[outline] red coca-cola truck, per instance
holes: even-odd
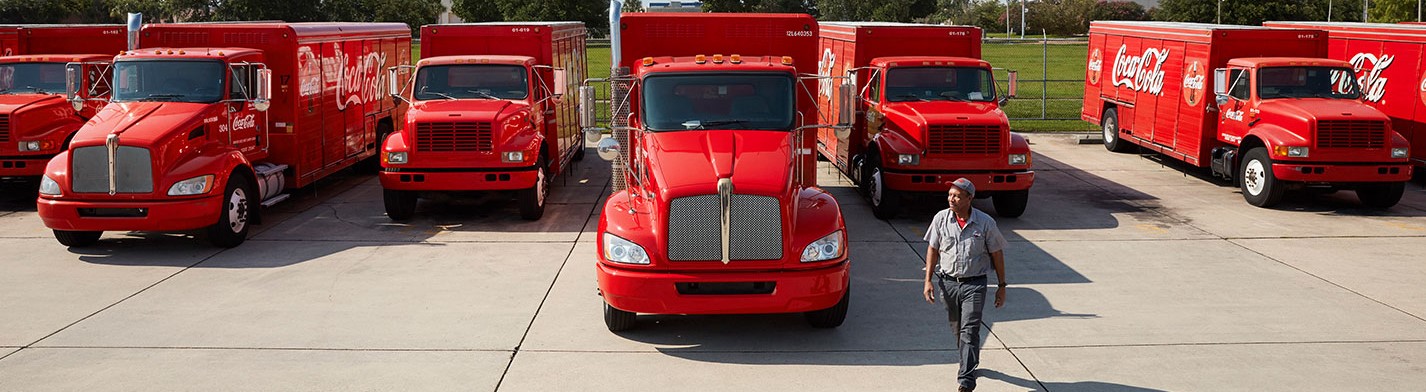
[[[1417,171],[1426,165],[1426,65],[1421,61],[1426,52],[1426,25],[1334,22],[1265,22],[1264,26],[1285,28],[1318,29],[1328,32],[1328,57],[1349,62],[1355,72],[1353,76],[1339,79],[1339,83],[1357,83],[1362,92],[1364,101],[1391,117],[1393,129],[1404,136],[1411,145],[1410,156]]]
[[[810,325],[833,328],[844,321],[849,301],[849,262],[845,225],[836,199],[816,185],[814,145],[818,118],[816,111],[817,80],[808,76],[816,72],[817,21],[804,14],[688,14],[636,13],[619,16],[619,2],[613,2],[612,9],[612,136],[598,142],[600,157],[614,161],[614,189],[599,217],[597,277],[607,326],[611,331],[633,327],[638,313],[675,314],[736,314],[804,312]],[[594,122],[593,86],[581,87],[582,124]]]
[[[1133,145],[1200,167],[1208,167],[1213,175],[1237,182],[1247,203],[1265,208],[1279,202],[1285,190],[1303,188],[1354,189],[1364,205],[1385,209],[1399,202],[1412,169],[1405,155],[1408,140],[1393,130],[1388,116],[1361,101],[1361,93],[1354,83],[1334,83],[1344,74],[1352,74],[1349,62],[1327,58],[1327,35],[1324,31],[1170,22],[1095,22],[1091,24],[1088,61],[1082,119],[1102,126],[1105,147],[1112,151],[1128,151]]]
[[[140,46],[114,58],[112,100],[80,129],[68,149],[49,162],[41,182],[37,213],[62,244],[81,247],[96,242],[103,231],[184,231],[204,229],[211,243],[225,248],[242,244],[261,209],[287,198],[284,189],[302,187],[366,159],[374,169],[380,135],[391,132],[406,107],[388,98],[385,68],[410,62],[410,29],[403,23],[302,23],[254,22],[240,23],[153,24],[129,31],[139,35]]]
[[[64,149],[76,130],[101,107],[109,92],[107,70],[114,55],[125,48],[125,27],[121,25],[28,25],[0,27],[0,78],[0,177],[16,177],[37,178],[42,174],[46,162]],[[78,93],[86,102],[77,110],[65,101],[67,63],[74,63],[84,87]]]
[[[419,195],[424,192],[477,191],[515,191],[521,218],[536,221],[543,213],[551,179],[584,155],[584,140],[578,124],[577,99],[564,99],[563,94],[586,78],[585,51],[586,28],[579,22],[470,23],[422,26],[422,60],[411,69],[411,84],[391,87],[394,95],[411,103],[404,125],[384,141],[381,178],[386,213],[392,220],[408,220],[415,212]],[[397,68],[389,79],[396,81]]]
[[[893,218],[904,204],[903,195],[914,193],[944,194],[956,178],[966,177],[976,184],[977,196],[992,197],[997,215],[1016,218],[1024,212],[1034,177],[1028,141],[1010,130],[1008,118],[1001,108],[1014,93],[1014,76],[1011,72],[1010,91],[997,91],[990,63],[981,59],[981,31],[979,27],[870,22],[822,22],[821,27],[819,73],[823,76],[845,76],[854,79],[859,86],[853,130],[843,140],[834,129],[822,129],[818,135],[818,151],[866,191],[875,215],[883,219]],[[821,114],[828,122],[839,110],[831,79],[824,79],[818,101]]]

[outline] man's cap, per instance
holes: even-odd
[[[961,189],[967,193],[973,198],[975,194],[975,187],[969,179],[963,177],[957,179],[950,184]]]

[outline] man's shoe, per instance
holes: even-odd
[[[973,392],[973,389],[971,388],[963,387],[959,387],[958,390],[958,392]]]

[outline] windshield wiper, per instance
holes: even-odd
[[[476,94],[483,98],[495,100],[500,100],[501,98],[495,96],[488,93],[477,90],[466,90],[467,93]]]
[[[175,100],[187,96],[183,94],[151,94],[144,98],[147,100]]]
[[[709,121],[691,120],[680,124],[689,130],[711,129],[708,127],[716,127],[728,125],[741,124],[749,123],[751,121],[745,120],[717,120]]]
[[[927,101],[927,100],[915,94],[905,94],[901,95],[898,95],[892,98],[907,98],[914,99],[918,101]],[[902,101],[895,101],[898,102],[904,102]]]
[[[43,94],[47,92],[41,88],[32,86],[25,86],[24,88],[31,90],[36,93],[41,94]]]

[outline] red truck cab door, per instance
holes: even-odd
[[[855,121],[863,123],[858,128],[864,130],[864,141],[870,141],[876,133],[880,131],[884,124],[885,116],[881,111],[880,107],[882,100],[881,94],[883,90],[882,82],[885,70],[878,68],[873,68],[866,88],[862,89],[860,96],[861,105],[866,113]]]
[[[252,102],[257,96],[257,71],[266,67],[258,56],[228,63],[227,98],[225,102],[226,129],[220,128],[219,140],[229,144],[238,149],[251,159],[255,159],[265,148],[267,142],[265,129],[268,125],[266,112],[257,110]]]
[[[1236,146],[1240,144],[1243,137],[1247,134],[1250,122],[1257,116],[1251,98],[1251,70],[1243,68],[1228,68],[1227,73],[1227,92],[1222,96],[1226,98],[1226,102],[1221,98],[1218,113],[1218,140]]]

